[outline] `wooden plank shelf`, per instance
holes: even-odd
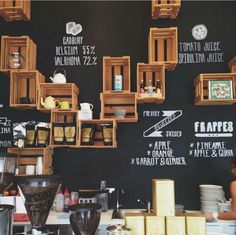
[[[43,174],[45,175],[49,175],[53,173],[52,168],[52,156],[53,152],[51,148],[47,147],[48,148],[8,148],[8,153],[18,155],[18,166],[34,165],[36,166],[37,161],[37,157],[41,156],[42,157],[43,167]]]
[[[228,105],[236,103],[236,73],[216,73],[210,74],[201,74],[194,80],[195,94],[195,100],[194,98],[195,105]],[[214,100],[210,99],[209,94],[209,81],[223,81],[226,80],[232,81],[232,89],[233,99],[220,99]]]
[[[56,110],[52,110],[51,115],[51,127],[52,131],[50,133],[50,147],[54,148],[57,147],[77,147],[78,130],[77,119],[77,111],[68,111]]]
[[[9,58],[11,54],[15,52],[19,52],[22,56],[24,60],[24,62],[21,69],[30,71],[31,70],[35,70],[36,68],[36,57],[37,47],[30,37],[26,36],[13,37],[11,36],[2,36],[1,39],[1,45],[0,66],[0,71],[4,72],[5,73],[9,72],[11,70],[18,70],[16,69],[9,68]]]
[[[79,133],[78,144],[77,144],[79,148],[116,148],[117,146],[116,133],[117,124],[116,126],[116,121],[111,119],[92,119],[90,120],[79,120],[78,124],[79,128]],[[83,134],[87,134],[83,132],[84,127],[85,128],[85,129],[89,127],[95,128],[93,129],[94,133],[90,144],[86,143],[83,143]],[[112,129],[109,132],[109,136],[106,136],[106,131],[109,129],[103,129],[103,125],[104,127],[108,126]],[[110,137],[108,138],[105,137]]]
[[[165,64],[165,68],[170,71],[174,70],[178,62],[178,32],[177,27],[173,27],[169,28],[150,28],[149,37],[148,48],[149,64],[157,63],[160,62]]]
[[[114,86],[115,80],[115,76],[117,75],[121,75],[122,77],[122,92],[130,92],[130,58],[129,56],[117,57],[112,57],[107,56],[103,57],[103,92],[111,92],[115,91],[116,93]]]
[[[229,68],[231,73],[236,73],[236,57],[234,57],[230,60],[229,64]]]
[[[30,0],[4,0],[0,1],[0,15],[2,16],[5,21],[13,21],[26,20],[24,21],[30,20],[31,16],[31,4]]]
[[[137,122],[138,120],[137,105],[137,93],[133,92],[129,93],[100,93],[101,107],[100,119],[114,119],[118,122]],[[126,110],[126,114],[124,118],[116,118],[114,111],[119,109],[123,109]]]
[[[45,77],[38,71],[37,70],[31,71],[17,70],[19,71],[11,71],[10,74],[10,107],[13,107],[19,109],[36,109],[37,103],[38,103],[37,88],[39,84],[45,82]]]
[[[147,103],[163,103],[165,99],[165,68],[164,63],[151,64],[139,63],[137,65],[137,100],[138,104]],[[154,89],[153,93],[149,94],[147,90],[148,89],[140,88],[142,83],[143,87],[147,88],[150,82],[154,88]],[[161,89],[160,94],[157,94],[156,87],[157,82],[159,80],[161,87]],[[144,92],[140,91],[144,89]]]
[[[181,0],[169,0],[171,1],[163,0],[152,0],[152,19],[167,18],[175,19],[177,16],[179,12],[181,5]]]
[[[71,110],[78,110],[78,101],[79,89],[75,83],[56,84],[54,83],[40,83],[38,89],[38,98],[37,109],[43,112],[50,112],[51,110],[44,107],[41,102],[41,97],[44,101],[46,97],[51,96],[60,102],[63,101],[68,101],[71,105],[70,111]]]

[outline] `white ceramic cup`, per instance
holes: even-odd
[[[81,110],[88,111],[93,109],[93,105],[89,103],[80,103]]]
[[[35,165],[26,165],[26,175],[34,175],[35,173]]]

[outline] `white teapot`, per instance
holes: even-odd
[[[59,68],[55,70],[53,74],[53,75],[54,76],[49,78],[51,79],[53,83],[66,83],[66,72],[63,68]],[[59,72],[60,69],[63,73]]]
[[[86,111],[92,111],[93,107],[93,105],[89,103],[80,103],[81,110]]]

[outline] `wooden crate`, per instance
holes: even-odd
[[[103,58],[103,92],[116,92],[118,91],[114,91],[114,81],[115,75],[122,75],[123,81],[122,87],[124,92],[130,92],[130,58],[129,56],[117,57],[112,57],[106,56],[104,57]]]
[[[37,87],[40,83],[44,83],[45,81],[45,77],[37,70],[32,71],[18,70],[19,71],[12,70],[10,73],[10,107],[14,107],[20,109],[29,109],[36,108],[38,102],[37,91]],[[22,104],[20,100],[21,97],[29,97],[29,98],[31,102],[30,104]]]
[[[179,12],[181,5],[181,0],[152,0],[152,9],[151,16],[152,14],[152,19],[167,18],[175,19],[177,16]]]
[[[79,134],[78,143],[78,147],[83,148],[115,148],[117,147],[116,132],[117,124],[116,126],[116,121],[113,119],[92,119],[90,120],[79,120]],[[82,125],[85,124],[91,124],[91,123],[96,125],[96,130],[94,140],[94,144],[92,145],[83,145],[82,142]],[[103,140],[103,136],[101,126],[103,124],[111,124],[113,128],[112,133],[112,145],[105,145]]]
[[[50,147],[54,148],[57,147],[77,147],[78,132],[77,119],[77,111],[68,111],[56,110],[52,110],[51,115],[51,124],[50,141]],[[75,144],[71,145],[64,143],[60,145],[54,143],[54,135],[53,124],[56,123],[74,123],[76,127],[76,131],[75,138],[76,139]]]
[[[178,62],[178,32],[177,27],[173,27],[169,28],[150,28],[149,37],[148,50],[149,62],[150,64],[160,62],[165,64],[165,68],[168,70],[174,70]]]
[[[46,148],[8,148],[7,152],[18,155],[17,163],[19,168],[19,166],[34,165],[36,166],[38,156],[42,156],[43,166],[43,173],[44,175],[48,175],[53,174],[52,165],[52,155],[53,153],[51,148],[48,147]]]
[[[11,53],[16,52],[20,52],[24,59],[23,70],[28,70],[28,71],[37,69],[36,68],[36,55],[37,47],[35,43],[27,36],[12,37],[8,36],[2,36],[1,41],[1,46],[0,67],[0,71],[4,72],[8,72],[10,70],[18,70],[16,69],[9,69],[8,66],[9,57]]]
[[[101,107],[100,119],[114,119],[118,122],[137,122],[138,118],[137,107],[137,93],[132,92],[130,93],[100,93]],[[116,118],[113,111],[118,109],[124,109],[126,110],[126,114],[124,118]]]
[[[0,2],[0,14],[4,19],[6,21],[10,21],[17,20],[15,21],[22,20],[30,20],[31,16],[31,4],[30,0],[3,0],[1,1]]]
[[[71,105],[71,109],[69,110],[78,110],[78,101],[79,89],[75,83],[56,84],[54,83],[40,83],[38,89],[38,98],[37,109],[43,112],[50,112],[50,109],[45,109],[41,103],[41,97],[43,100],[44,101],[46,97],[51,96],[57,100],[62,101],[68,101]]]
[[[137,100],[138,104],[145,103],[162,103],[165,99],[165,67],[163,63],[157,64],[152,64],[138,63],[137,66]],[[143,85],[147,87],[148,81],[152,80],[150,81],[152,81],[154,88],[157,81],[158,80],[160,81],[161,87],[161,94],[157,94],[154,89],[154,93],[150,94],[149,95],[146,91],[145,93],[140,93],[140,89],[141,81],[143,81]]]
[[[230,60],[229,64],[229,68],[231,73],[236,73],[236,57],[234,57]]]
[[[236,103],[236,99],[235,95],[236,91],[235,86],[236,78],[236,74],[234,73],[216,73],[214,74],[201,74],[194,80],[195,94],[195,105],[225,105],[232,104]],[[209,99],[209,88],[208,84],[210,80],[231,80],[232,82],[233,95],[233,99],[221,100],[213,100]]]

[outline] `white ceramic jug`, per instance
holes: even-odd
[[[86,111],[91,111],[93,109],[93,105],[89,103],[80,103],[81,110]]]

